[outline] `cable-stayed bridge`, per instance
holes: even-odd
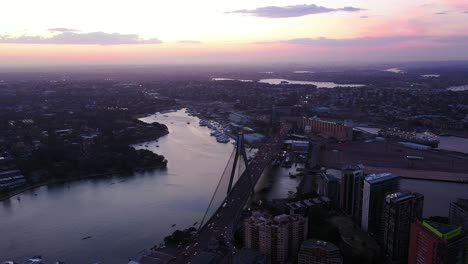
[[[259,147],[257,152],[253,158],[249,161],[247,157],[242,135],[240,135],[235,148],[232,153],[214,193],[195,237],[191,240],[189,244],[178,250],[176,258],[173,263],[188,263],[203,251],[215,251],[220,248],[227,249],[233,249],[234,233],[244,207],[254,193],[254,188],[266,167],[268,166],[281,150],[282,143],[290,128],[288,124],[283,124],[277,133],[269,138]],[[222,200],[219,205],[215,202]]]

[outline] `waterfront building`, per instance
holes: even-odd
[[[348,166],[343,168],[340,188],[340,206],[343,211],[347,214],[352,217],[356,224],[360,225],[361,220],[362,204],[362,185],[364,177],[364,167],[361,165],[354,166]]]
[[[272,217],[259,212],[254,212],[251,217],[244,219],[244,247],[256,250],[265,255],[270,259],[272,263],[284,263],[290,259],[294,258],[298,253],[300,245],[307,235],[307,219],[299,215],[285,215],[285,214]]]
[[[399,190],[399,176],[391,173],[379,173],[377,174],[371,174],[365,177],[363,185],[362,198],[362,206],[361,229],[373,236],[379,235],[381,221],[382,209],[384,202],[385,194]],[[381,242],[381,238],[377,237],[376,240]]]
[[[408,257],[408,250],[410,235],[411,224],[422,219],[424,198],[423,194],[399,191],[387,194],[384,200],[382,216],[381,217],[381,232],[383,233],[378,236],[383,240],[379,241],[382,245],[383,255],[397,263],[404,263]]]
[[[353,136],[353,132],[352,127],[346,126],[343,124],[322,120],[315,117],[312,118],[304,117],[302,121],[303,121],[303,128],[306,133],[314,133],[318,134],[327,138],[333,138],[339,141],[351,141]]]
[[[449,214],[449,223],[456,226],[462,226],[465,232],[468,232],[468,199],[463,199],[459,198],[456,202],[452,202],[450,205]]]
[[[298,264],[342,264],[342,257],[338,248],[338,247],[331,243],[319,240],[311,239],[303,242],[300,250],[298,256]]]
[[[309,141],[305,140],[286,140],[285,139],[284,144],[287,145],[289,149],[296,153],[305,154],[307,154],[309,150],[309,145],[310,145]]]
[[[467,251],[466,244],[467,236],[463,234],[462,228],[460,226],[456,226],[427,221],[413,223],[411,226],[410,241],[409,249],[408,264],[466,264],[466,255]]]
[[[15,169],[11,170],[0,171],[0,191],[3,190],[7,190],[15,188],[25,184],[26,180],[19,170]]]

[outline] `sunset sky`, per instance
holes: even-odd
[[[415,0],[353,0],[349,1],[327,0],[308,1],[304,0],[201,0],[195,1],[167,0],[5,0],[0,5],[0,65],[108,64],[257,63],[310,63],[351,61],[370,62],[429,60],[455,60],[468,59],[468,0],[435,0],[431,1]]]

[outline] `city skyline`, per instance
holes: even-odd
[[[49,0],[39,2],[24,0],[3,3],[4,14],[0,17],[0,22],[3,26],[0,32],[0,66],[80,64],[166,64],[259,63],[311,63],[347,61],[368,62],[420,60],[462,60],[468,58],[468,28],[465,22],[468,17],[468,2],[459,0],[427,1],[420,0],[408,2],[362,1],[233,1],[229,2],[206,0],[192,2],[180,1],[160,2],[141,0],[137,5],[128,1],[72,1],[68,2]]]

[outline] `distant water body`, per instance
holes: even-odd
[[[399,68],[390,68],[388,69],[382,70],[384,71],[394,73],[400,73],[398,74],[402,73],[400,74],[407,73]]]
[[[468,85],[463,85],[459,86],[452,86],[448,88],[447,89],[447,90],[457,92],[463,91],[467,91],[468,89]]]
[[[310,85],[314,85],[318,87],[319,88],[325,88],[346,87],[362,87],[366,85],[360,84],[339,84],[332,82],[327,82],[307,81],[299,81],[284,79],[262,79],[258,82],[271,84],[276,85],[278,85],[283,83],[288,84],[295,84]]]
[[[437,78],[441,76],[438,74],[424,74],[426,75],[421,75],[422,77],[431,78]]]
[[[284,79],[261,79],[257,82],[264,83],[266,83],[274,85],[285,84],[293,84],[310,85],[314,85],[318,87],[319,88],[325,88],[346,87],[362,87],[366,85],[360,84],[339,84],[332,82],[328,82],[306,81],[300,81]],[[217,81],[234,81],[249,82],[253,82],[253,80],[232,79],[230,78],[213,78],[210,80]],[[298,71],[294,73],[308,73],[305,71]]]
[[[247,80],[239,79],[223,78],[212,78],[213,81],[232,81],[236,80],[234,81],[249,82],[253,82],[253,80]]]

